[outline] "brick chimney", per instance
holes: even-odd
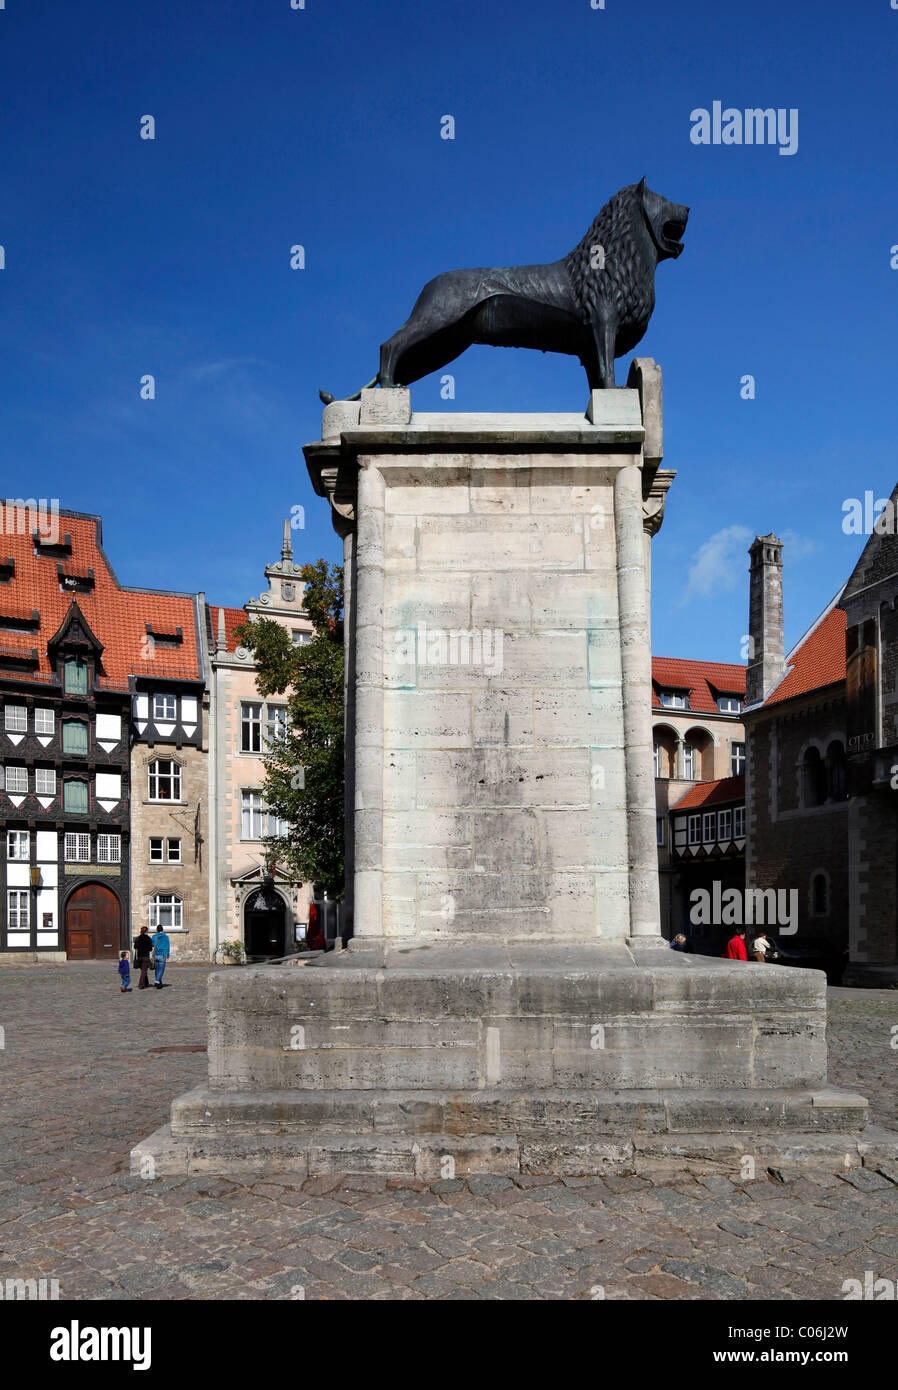
[[[757,536],[749,549],[750,563],[749,647],[746,680],[746,704],[750,705],[762,700],[785,672],[784,629],[782,586],[782,541],[771,532],[768,536]]]

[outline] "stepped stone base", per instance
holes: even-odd
[[[777,1131],[720,1134],[597,1136],[584,1140],[521,1140],[515,1135],[457,1137],[444,1135],[359,1135],[318,1132],[314,1136],[231,1133],[214,1137],[176,1137],[166,1125],[136,1146],[131,1155],[131,1174],[148,1178],[210,1174],[226,1176],[290,1175],[295,1181],[317,1176],[371,1174],[428,1181],[487,1172],[511,1177],[523,1173],[568,1176],[632,1173],[649,1177],[683,1170],[754,1178],[771,1166],[787,1174],[811,1170],[836,1172],[898,1160],[898,1136],[891,1132],[871,1129],[838,1135]]]
[[[838,1169],[863,1160],[867,1101],[826,1085],[825,978],[820,972],[716,961],[658,950],[588,944],[551,948],[528,945],[387,947],[353,944],[354,949],[287,965],[215,973],[209,980],[209,1083],[173,1102],[171,1124],[140,1144],[131,1155],[135,1173],[376,1173],[429,1179],[475,1172],[572,1174],[708,1164],[729,1171],[747,1154],[759,1163],[821,1163]]]

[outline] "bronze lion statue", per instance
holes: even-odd
[[[689,210],[646,188],[645,178],[620,190],[606,203],[575,250],[556,262],[541,265],[453,270],[434,277],[422,290],[407,321],[381,347],[379,372],[368,386],[405,386],[445,366],[473,344],[530,348],[579,356],[591,389],[615,387],[614,359],[632,350],[642,340],[654,307],[654,274],[659,261],[680,256]],[[322,402],[329,404],[335,397],[320,391]]]

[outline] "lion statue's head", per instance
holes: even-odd
[[[614,303],[622,326],[648,317],[654,302],[653,271],[659,261],[680,256],[684,248],[682,241],[689,215],[689,207],[671,202],[648,188],[644,176],[639,183],[626,186],[613,196],[598,214],[586,235],[574,250],[564,258],[583,317],[591,320],[599,301]],[[602,256],[597,256],[596,247],[602,247]]]

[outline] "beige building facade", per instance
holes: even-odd
[[[263,836],[281,833],[281,827],[265,806],[262,793],[265,745],[285,728],[287,697],[263,698],[258,691],[252,653],[238,642],[234,631],[248,620],[267,617],[287,627],[295,644],[310,641],[314,628],[302,609],[304,585],[299,576],[301,566],[294,562],[289,522],[285,522],[281,559],[264,569],[268,588],[242,608],[208,607],[210,727],[209,762],[210,804],[213,808],[212,843],[206,888],[213,912],[209,951],[214,960],[226,943],[242,942],[249,956],[277,957],[292,953],[305,934],[313,886],[293,880],[276,865],[267,865]]]

